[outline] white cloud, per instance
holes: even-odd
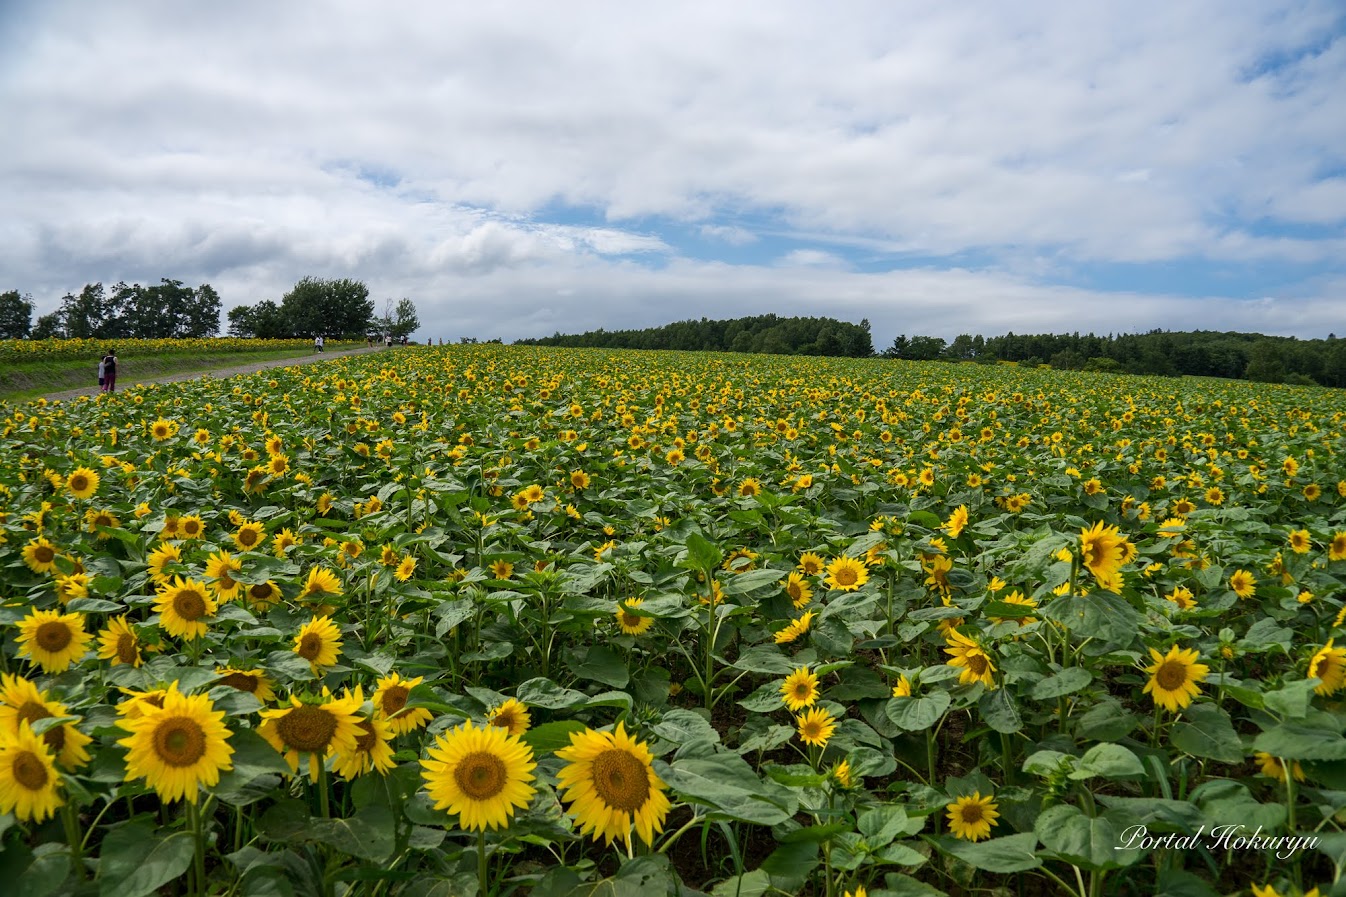
[[[878,323],[902,294],[905,319],[945,332],[968,321],[954,285],[1011,289],[1037,328],[1076,327],[1100,303],[1121,326],[1169,326],[1164,309],[1203,308],[1195,322],[1263,320],[1253,304],[1217,298],[1083,294],[1053,284],[1060,271],[1084,265],[1261,263],[1293,267],[1284,291],[1302,281],[1318,291],[1265,319],[1268,330],[1302,319],[1308,336],[1325,325],[1299,308],[1346,315],[1339,275],[1345,246],[1346,58],[1342,9],[1334,0],[1301,0],[1234,6],[1213,0],[1112,4],[975,2],[914,7],[872,0],[835,6],[769,0],[628,7],[593,2],[371,6],[362,3],[102,4],[29,0],[1,10],[0,238],[6,279],[47,306],[86,281],[170,277],[215,283],[230,304],[276,296],[303,275],[365,277],[376,292],[435,299],[536,284],[557,327],[603,310],[639,326],[660,323],[686,304],[724,316],[787,301],[840,296]],[[789,268],[709,266],[682,258],[660,219],[727,246],[762,248]],[[856,273],[857,252],[867,259],[993,257],[987,270]],[[997,306],[978,305],[987,322],[1017,319]],[[765,249],[780,234],[811,244]]]

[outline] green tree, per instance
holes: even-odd
[[[349,336],[363,336],[370,331],[374,313],[374,303],[364,282],[347,279],[327,280],[305,276],[282,299],[280,309],[285,323],[286,335],[296,337],[310,337],[321,335],[332,337]]]
[[[421,327],[414,302],[407,298],[403,298],[397,304],[395,310],[385,314],[384,325],[385,331],[391,334],[394,341],[399,341],[404,337],[408,337]]]
[[[32,328],[31,318],[34,307],[30,296],[21,296],[17,290],[11,290],[0,294],[0,339],[24,339],[28,337]]]

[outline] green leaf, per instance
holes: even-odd
[[[185,874],[194,857],[195,841],[191,832],[179,832],[158,840],[148,831],[138,826],[123,835],[121,840],[110,846],[105,842],[100,855],[104,858],[100,866],[100,897],[145,897]],[[141,843],[131,843],[129,838],[141,836]],[[108,862],[110,853],[115,857],[110,867],[103,866]],[[116,851],[126,849],[129,853],[116,857]]]
[[[1114,869],[1130,865],[1140,860],[1146,852],[1134,847],[1128,847],[1122,837],[1123,829],[1106,816],[1088,817],[1078,808],[1072,805],[1057,805],[1046,810],[1039,816],[1035,826],[1036,835],[1046,849],[1055,853],[1067,862],[1091,871]]]
[[[872,847],[880,847],[889,843],[900,837],[913,835],[923,827],[924,819],[910,819],[902,807],[894,804],[885,804],[861,814],[857,821],[857,828],[859,832]]]
[[[686,543],[687,553],[687,565],[697,569],[709,571],[718,568],[724,558],[720,549],[699,533],[693,532],[688,535]]]
[[[1093,593],[1085,596],[1063,596],[1054,600],[1043,609],[1042,615],[1063,625],[1075,635],[1081,638],[1093,638],[1108,642],[1130,644],[1141,630],[1142,616],[1120,596]]]
[[[1318,727],[1302,721],[1284,722],[1271,728],[1257,736],[1253,744],[1254,751],[1263,751],[1279,758],[1307,760],[1337,760],[1346,759],[1346,740],[1338,732]]]
[[[1095,777],[1115,779],[1145,775],[1145,770],[1139,758],[1130,750],[1120,745],[1108,743],[1102,743],[1090,748],[1077,762],[1075,768],[1067,777],[1073,780],[1083,780]]]
[[[582,732],[588,728],[584,723],[577,720],[562,720],[545,723],[531,728],[520,737],[538,756],[552,753],[571,745],[571,733]]]
[[[789,675],[797,665],[775,645],[758,645],[743,651],[734,663],[730,664],[733,668],[744,671],[773,675]]]
[[[629,682],[629,672],[625,662],[619,654],[606,646],[599,645],[589,648],[584,657],[583,661],[570,663],[570,669],[579,678],[598,682],[613,688],[624,688]]]
[[[1228,763],[1238,763],[1244,758],[1244,749],[1227,713],[1214,704],[1194,704],[1185,711],[1182,720],[1174,724],[1170,737],[1173,746],[1193,756],[1213,759]]]
[[[57,893],[69,876],[71,869],[71,859],[67,850],[56,850],[36,855],[13,883],[13,890],[5,892],[16,897],[44,897]]]
[[[678,759],[672,766],[656,760],[655,769],[667,785],[683,799],[702,804],[733,819],[763,825],[776,825],[793,816],[797,802],[792,792],[780,785],[760,779],[750,765],[736,754],[720,751],[708,755]]]
[[[565,688],[548,679],[539,677],[522,682],[516,689],[516,698],[527,706],[548,709],[569,709],[589,703],[589,697],[581,692]]]
[[[362,808],[348,818],[315,819],[310,822],[306,840],[328,845],[341,853],[378,863],[390,858],[396,846],[394,816],[389,808],[377,803]]]
[[[723,581],[723,590],[726,596],[742,596],[769,587],[774,587],[779,580],[786,576],[786,571],[766,569],[748,571],[734,575]]]
[[[1023,721],[1012,695],[1005,688],[1000,688],[983,695],[978,704],[982,719],[997,732],[1008,734],[1019,731],[1023,726]]]
[[[1068,667],[1036,682],[1030,690],[1029,696],[1037,700],[1051,700],[1078,691],[1091,683],[1094,675],[1087,669],[1082,667]]]
[[[1283,717],[1301,719],[1308,714],[1318,679],[1295,680],[1276,691],[1264,692],[1263,699],[1265,708]]]
[[[712,897],[760,897],[772,888],[771,882],[767,873],[761,869],[757,869],[739,876],[732,877],[720,882],[714,886],[711,893]]]
[[[720,735],[705,717],[700,714],[690,710],[678,708],[666,711],[660,720],[649,727],[650,731],[664,739],[678,745],[687,744],[700,739],[714,744],[720,742]]]
[[[934,691],[926,695],[919,697],[891,698],[886,702],[886,713],[894,724],[907,731],[920,731],[931,728],[942,716],[951,703],[949,693],[941,691]]]
[[[819,862],[820,847],[817,842],[810,841],[784,842],[762,862],[760,869],[770,876],[772,886],[787,893],[796,893],[800,891]]]
[[[951,837],[930,838],[931,842],[941,851],[959,859],[978,869],[995,873],[1008,873],[1025,871],[1039,867],[1042,863],[1036,852],[1038,837],[1032,833],[1023,833],[977,842],[964,841]]]

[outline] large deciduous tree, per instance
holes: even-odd
[[[312,277],[304,277],[283,297],[280,307],[289,336],[301,337],[324,336],[359,336],[368,333],[374,313],[374,303],[364,282],[347,279],[326,280]]]
[[[409,336],[421,327],[414,302],[406,297],[398,302],[394,311],[389,315],[385,316],[385,329],[396,342]]]
[[[23,296],[15,289],[0,294],[0,339],[26,339],[31,331],[32,323],[33,303],[30,296]]]

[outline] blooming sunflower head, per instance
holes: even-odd
[[[853,591],[858,589],[869,580],[869,571],[861,560],[844,556],[836,558],[827,564],[824,584],[830,589],[842,591]]]
[[[124,717],[118,724],[132,734],[118,743],[128,748],[126,779],[142,778],[157,792],[161,800],[169,802],[183,799],[195,804],[201,786],[212,787],[218,783],[221,771],[231,769],[233,749],[228,743],[230,732],[224,724],[225,711],[215,709],[209,697],[204,695],[183,696],[174,682],[166,691],[162,707],[150,710],[135,718]]]
[[[795,718],[800,739],[806,744],[811,746],[824,747],[836,729],[836,719],[826,708],[814,707]]]
[[[488,710],[486,717],[489,725],[504,729],[509,735],[519,736],[528,730],[531,724],[531,716],[524,704],[516,699],[510,697],[500,704]]]
[[[998,824],[996,821],[999,815],[997,805],[992,796],[981,797],[979,791],[958,798],[946,807],[951,831],[955,837],[964,840],[975,841],[990,837],[992,827]]]
[[[423,707],[409,706],[412,689],[423,682],[423,676],[405,680],[395,671],[377,680],[376,687],[372,700],[377,714],[388,720],[394,733],[398,735],[405,734],[425,726],[432,717],[431,711]]]
[[[316,566],[310,569],[308,576],[299,596],[299,600],[319,604],[333,598],[339,597],[344,593],[340,582],[336,575],[324,567]]]
[[[138,636],[127,620],[127,614],[109,620],[107,625],[99,634],[99,643],[98,658],[110,660],[113,666],[125,664],[134,667],[140,667],[143,660]]]
[[[1346,686],[1346,648],[1334,646],[1334,639],[1329,639],[1327,643],[1314,654],[1310,661],[1308,672],[1309,678],[1317,678],[1322,681],[1315,689],[1316,693],[1326,696],[1331,695]]]
[[[80,467],[73,471],[65,482],[65,486],[76,499],[86,500],[92,497],[97,491],[100,481],[99,475],[91,469],[86,467]]]
[[[393,734],[387,722],[379,717],[361,716],[356,723],[360,733],[356,736],[353,749],[348,751],[337,750],[333,758],[333,768],[341,777],[351,780],[372,771],[385,775],[396,766],[391,745]]]
[[[315,671],[334,665],[341,652],[342,641],[340,631],[330,617],[314,617],[301,628],[294,640],[293,652],[306,660]]]
[[[215,684],[224,685],[254,695],[260,703],[267,704],[275,699],[274,684],[261,669],[242,670],[231,667],[223,667],[216,670],[220,677]]]
[[[819,682],[818,676],[807,667],[799,667],[787,676],[780,688],[783,702],[790,711],[794,712],[813,705],[820,695]]]
[[[232,537],[234,542],[240,551],[249,551],[258,548],[265,542],[267,535],[262,524],[251,521],[247,521],[237,528]]]
[[[563,801],[567,803],[582,832],[610,844],[619,839],[629,847],[633,825],[640,839],[650,846],[663,825],[671,805],[665,793],[665,785],[652,768],[653,757],[646,745],[627,734],[621,722],[612,733],[592,730],[572,734],[570,746],[557,752],[557,757],[566,762],[557,779]]]
[[[0,738],[0,813],[14,813],[19,821],[40,823],[52,815],[65,802],[59,793],[62,779],[56,768],[54,755],[42,738],[34,733],[28,722],[24,720],[13,734]]]
[[[190,640],[203,636],[207,630],[207,619],[216,613],[218,606],[205,584],[201,582],[176,576],[171,582],[163,583],[158,590],[155,608],[160,616],[160,627],[173,636]]]
[[[365,698],[359,690],[352,694],[348,691],[337,699],[326,688],[318,699],[304,700],[297,696],[291,696],[290,706],[261,711],[262,721],[257,731],[284,757],[292,772],[298,774],[300,759],[307,758],[310,781],[317,781],[321,764],[326,757],[337,751],[351,752],[359,735],[359,709]]]
[[[1174,644],[1165,656],[1151,647],[1150,654],[1154,663],[1145,670],[1152,675],[1142,692],[1151,695],[1155,703],[1173,712],[1187,707],[1200,692],[1198,683],[1205,679],[1209,671],[1209,667],[1199,662],[1199,655],[1196,649],[1181,650]]]
[[[643,602],[643,598],[627,598],[620,602],[615,612],[617,624],[622,633],[634,636],[644,634],[652,627],[654,620],[649,616],[643,616],[636,612]]]
[[[420,762],[428,793],[436,808],[458,816],[461,827],[470,831],[505,828],[516,810],[528,806],[537,790],[532,784],[536,765],[531,748],[516,737],[495,726],[478,727],[470,720],[436,738],[427,758]]]
[[[29,658],[45,672],[53,674],[63,672],[86,653],[91,635],[84,630],[84,615],[77,613],[64,613],[35,609],[19,622],[18,656]]]

